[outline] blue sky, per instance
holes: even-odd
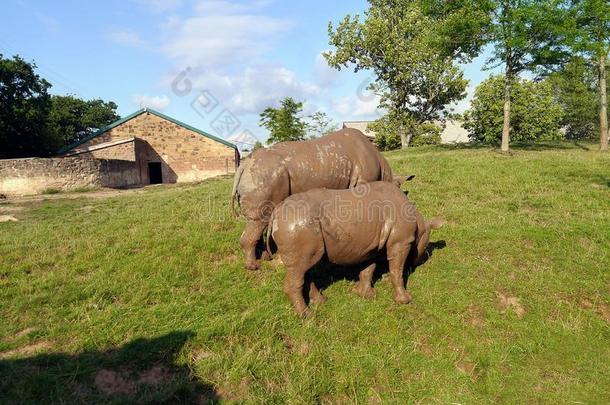
[[[374,119],[378,116],[375,98],[361,89],[371,77],[365,71],[355,75],[350,69],[338,72],[327,67],[320,53],[328,48],[327,27],[329,21],[339,21],[346,13],[362,13],[368,4],[363,0],[333,2],[316,0],[301,2],[275,0],[134,0],[78,1],[4,0],[0,23],[0,52],[6,56],[17,54],[38,64],[39,73],[53,84],[52,94],[74,94],[85,99],[100,98],[117,102],[120,115],[127,115],[143,106],[148,106],[218,136],[226,138],[242,134],[241,139],[252,137],[265,141],[267,132],[258,126],[258,113],[287,95],[305,101],[305,113],[323,110],[337,122]],[[472,89],[490,73],[480,71],[484,56],[463,67]],[[463,110],[468,103],[464,100],[456,109]]]

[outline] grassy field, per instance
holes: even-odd
[[[245,272],[238,242],[244,221],[232,218],[228,206],[231,182],[230,178],[183,186],[152,187],[141,193],[101,199],[81,194],[78,198],[0,205],[0,214],[9,212],[20,221],[0,223],[0,403],[59,402],[120,402],[379,403],[610,403],[610,156],[567,146],[557,149],[517,149],[511,157],[486,149],[423,148],[387,154],[396,173],[417,175],[408,186],[410,197],[426,216],[443,215],[448,224],[431,235],[436,248],[431,259],[410,276],[408,285],[415,301],[403,307],[392,303],[389,279],[378,280],[376,299],[364,301],[353,292],[354,283],[338,274],[323,293],[330,299],[307,320],[296,319],[282,291],[283,267],[277,260],[265,263],[259,273]]]

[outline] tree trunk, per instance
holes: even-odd
[[[607,90],[606,67],[607,55],[602,52],[599,57],[599,85],[600,107],[599,115],[600,121],[600,150],[604,151],[608,150],[608,138],[609,136],[607,106],[608,108],[607,97]]]
[[[510,64],[507,64],[504,87],[504,107],[503,124],[502,137],[501,152],[508,152],[509,150],[510,133],[511,123],[511,87],[512,73],[510,68]]]
[[[408,148],[412,137],[412,132],[410,131],[407,132],[404,128],[405,127],[401,127],[399,131],[401,142],[401,148],[404,149]]]

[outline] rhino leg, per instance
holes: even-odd
[[[406,290],[403,276],[404,264],[411,249],[412,241],[406,246],[400,243],[393,243],[392,245],[387,247],[389,267],[390,279],[393,286],[393,298],[396,303],[404,304],[408,304],[412,299],[411,295]]]
[[[291,241],[289,246],[283,246],[280,248],[282,259],[287,268],[287,271],[284,283],[284,291],[293,305],[294,309],[299,316],[305,317],[310,315],[310,311],[305,302],[303,291],[306,273],[310,269],[321,259],[324,253],[324,245],[319,234],[311,230],[301,230],[298,235],[292,235]],[[316,286],[311,283],[310,290],[318,299],[317,295],[321,296]]]
[[[370,299],[375,297],[375,291],[372,285],[372,281],[375,269],[376,269],[376,262],[372,262],[374,263],[369,264],[366,268],[359,273],[359,284],[356,291],[358,295],[363,298]]]
[[[252,220],[247,222],[240,239],[240,244],[244,252],[246,259],[245,267],[250,270],[256,270],[260,267],[260,263],[256,257],[256,248],[259,241],[261,240],[263,232],[266,226],[263,222],[254,220]]]

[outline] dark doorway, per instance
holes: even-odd
[[[159,184],[163,183],[162,175],[161,162],[149,162],[148,164],[149,178],[150,184]]]

